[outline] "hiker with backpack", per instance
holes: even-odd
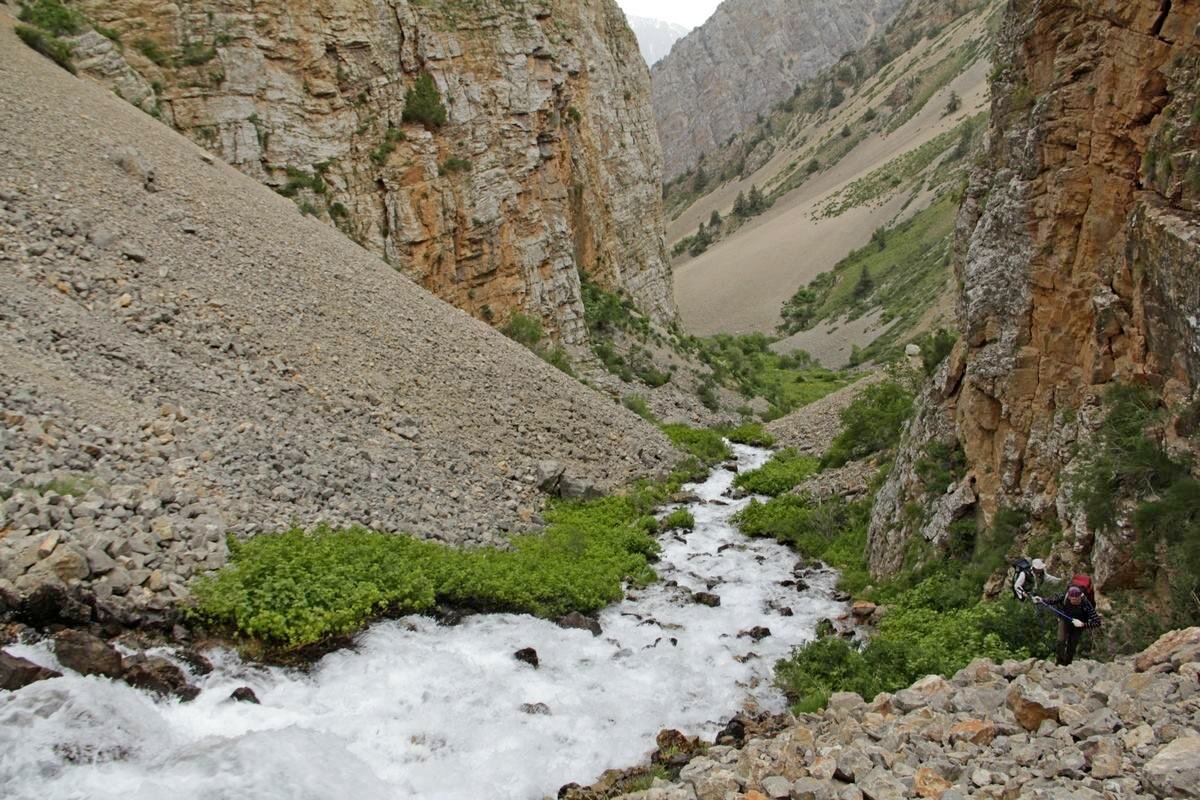
[[[1039,558],[1029,560],[1023,557],[1013,564],[1015,572],[1011,588],[1017,600],[1023,602],[1039,590],[1046,581],[1060,582],[1061,579],[1047,572],[1045,562]]]
[[[1062,667],[1072,663],[1082,631],[1101,627],[1102,621],[1095,607],[1095,597],[1091,579],[1088,575],[1076,575],[1063,595],[1053,599],[1046,599],[1034,596],[1034,602],[1050,610],[1059,617],[1056,651],[1056,663]]]

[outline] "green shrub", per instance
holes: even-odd
[[[751,493],[772,496],[777,496],[791,489],[818,471],[819,465],[818,459],[803,455],[792,449],[785,449],[775,454],[772,459],[758,469],[742,473],[735,478],[734,485]]]
[[[18,15],[19,20],[42,29],[55,37],[83,34],[87,26],[86,21],[82,14],[75,10],[67,7],[57,0],[34,0],[21,4],[21,9]]]
[[[842,428],[822,460],[822,467],[837,467],[892,448],[899,442],[904,426],[913,412],[913,391],[896,380],[887,380],[867,387],[841,414]]]
[[[244,543],[231,539],[231,564],[214,576],[197,580],[194,585],[197,618],[261,640],[295,647],[354,632],[376,617],[425,611],[440,602],[482,611],[528,613],[552,618],[572,611],[593,612],[623,597],[622,582],[644,584],[655,579],[647,559],[658,551],[654,540],[637,524],[640,517],[633,502],[619,497],[589,502],[555,504],[546,513],[548,528],[544,534],[513,537],[511,550],[461,550],[408,537],[387,535],[362,529],[334,530],[327,528],[258,536]]]
[[[662,519],[659,524],[659,530],[683,529],[690,530],[694,529],[695,523],[694,517],[691,512],[684,508],[680,508],[671,512]]]
[[[939,328],[934,332],[928,333],[917,342],[922,351],[922,363],[926,375],[932,376],[936,370],[949,354],[957,340],[956,334],[944,328]]]
[[[625,407],[644,419],[651,422],[655,421],[655,417],[646,399],[640,395],[634,394],[625,397],[622,402]]]
[[[466,172],[472,170],[472,161],[457,157],[450,157],[443,162],[439,167],[439,175],[443,176],[458,172]]]
[[[429,130],[436,130],[445,124],[448,117],[447,110],[442,103],[440,93],[430,73],[422,73],[412,88],[406,94],[403,121],[421,123]]]
[[[701,463],[710,466],[732,458],[732,453],[726,445],[720,432],[708,429],[699,429],[680,424],[665,424],[662,429],[675,446],[697,458]]]
[[[389,127],[385,133],[383,141],[370,153],[370,160],[378,166],[383,166],[387,162],[395,148],[396,144],[406,140],[406,136],[403,131],[396,128]]]
[[[17,25],[15,29],[17,35],[26,45],[50,59],[64,69],[73,74],[77,73],[73,61],[73,49],[69,43],[38,29],[24,25]]]
[[[134,46],[139,52],[152,62],[161,67],[166,67],[170,66],[172,62],[170,56],[162,50],[156,42],[151,39],[143,37],[135,41]]]
[[[715,384],[710,380],[705,380],[697,388],[697,396],[703,405],[711,411],[718,411],[720,408],[719,398],[717,396]]]
[[[534,317],[517,311],[502,329],[502,333],[511,339],[527,347],[532,348],[539,344],[543,337],[543,332],[541,321]]]
[[[574,370],[569,357],[565,349],[558,346],[546,349],[537,351],[539,356],[548,363],[571,377],[576,377]]]
[[[966,459],[960,443],[956,440],[951,444],[931,439],[925,446],[915,465],[914,470],[928,497],[937,497],[944,493],[949,485],[958,483],[966,473]]]
[[[196,42],[187,42],[184,45],[179,58],[180,63],[186,66],[196,66],[205,64],[213,60],[216,56],[217,52],[215,48]]]

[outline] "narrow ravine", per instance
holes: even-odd
[[[355,649],[328,655],[308,673],[249,665],[230,652],[209,652],[217,670],[194,681],[204,691],[192,704],[160,700],[108,679],[72,675],[31,685],[0,698],[0,796],[17,799],[168,797],[174,800],[226,797],[289,800],[327,798],[465,800],[483,797],[528,800],[544,797],[570,781],[590,782],[604,769],[638,764],[653,748],[656,732],[666,727],[711,737],[725,720],[744,707],[781,711],[785,701],[771,683],[773,662],[812,637],[818,621],[845,611],[831,596],[836,574],[816,570],[805,576],[807,588],[793,586],[795,555],[773,541],[745,539],[728,522],[747,501],[728,497],[735,473],[718,467],[704,483],[684,487],[700,498],[688,506],[697,520],[694,532],[663,535],[660,582],[607,609],[600,617],[603,635],[563,628],[525,615],[475,616],[452,628],[420,616],[376,624],[361,636]],[[48,666],[58,666],[46,644],[10,646],[10,652]],[[739,470],[753,469],[770,457],[765,450],[734,445]],[[227,700],[233,688],[251,686],[263,704],[250,706]],[[515,650],[534,647],[541,660],[537,669],[514,659]],[[692,602],[693,590],[719,596],[717,608]],[[771,633],[757,641],[745,633],[759,625]]]

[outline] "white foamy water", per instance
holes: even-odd
[[[710,737],[744,705],[782,711],[783,698],[771,684],[773,662],[813,636],[817,621],[845,611],[831,596],[833,572],[809,576],[805,592],[780,584],[790,578],[796,555],[774,542],[744,538],[727,519],[748,501],[722,500],[735,476],[720,468],[704,483],[690,487],[702,500],[689,506],[697,522],[694,533],[664,536],[659,582],[603,612],[601,637],[522,615],[471,617],[456,627],[440,627],[429,618],[415,617],[374,625],[360,637],[354,650],[329,654],[308,673],[245,664],[230,652],[209,652],[217,670],[195,681],[203,692],[195,702],[158,701],[119,682],[71,674],[0,696],[0,796],[17,800],[168,798],[172,800],[385,800],[404,798],[529,800],[553,795],[565,782],[591,783],[604,769],[638,764],[654,749],[655,734],[665,727]],[[48,666],[58,666],[45,644],[9,647],[9,651]],[[760,466],[768,452],[734,445],[741,470]],[[238,704],[227,700],[232,689],[252,686],[263,705]],[[722,599],[717,608],[692,604],[690,591],[711,591]],[[542,663],[536,670],[512,657],[523,647],[535,647]],[[773,634],[757,643],[738,632],[765,625]],[[544,702],[550,714],[525,714],[520,706]]]

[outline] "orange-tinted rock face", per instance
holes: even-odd
[[[973,177],[960,218],[956,249],[962,341],[941,375],[944,392],[930,391],[917,427],[959,439],[965,451],[987,521],[1003,506],[1029,512],[1036,528],[1061,523],[1076,563],[1119,586],[1129,544],[1091,533],[1060,492],[1063,470],[1075,456],[1075,444],[1101,416],[1097,398],[1115,381],[1146,383],[1175,403],[1189,396],[1200,381],[1200,61],[1200,4],[1165,0],[1113,0],[1077,3],[1045,0],[1017,0],[1009,6],[998,49],[992,125],[985,165]],[[883,573],[899,568],[906,536],[899,513],[915,481],[908,466],[924,443],[915,436],[902,455],[871,526],[871,569]]]
[[[138,0],[82,0],[90,19],[119,33],[123,51],[96,33],[88,34],[79,66],[240,169],[293,196],[304,210],[332,223],[449,302],[499,325],[517,311],[538,317],[550,333],[571,344],[586,341],[578,268],[605,288],[625,291],[650,317],[667,324],[675,315],[662,231],[660,150],[649,103],[649,79],[632,34],[615,3],[550,0],[421,3],[404,0],[226,3],[203,0],[166,4]],[[432,75],[448,112],[447,123],[432,132],[403,118],[406,94],[421,73]]]

